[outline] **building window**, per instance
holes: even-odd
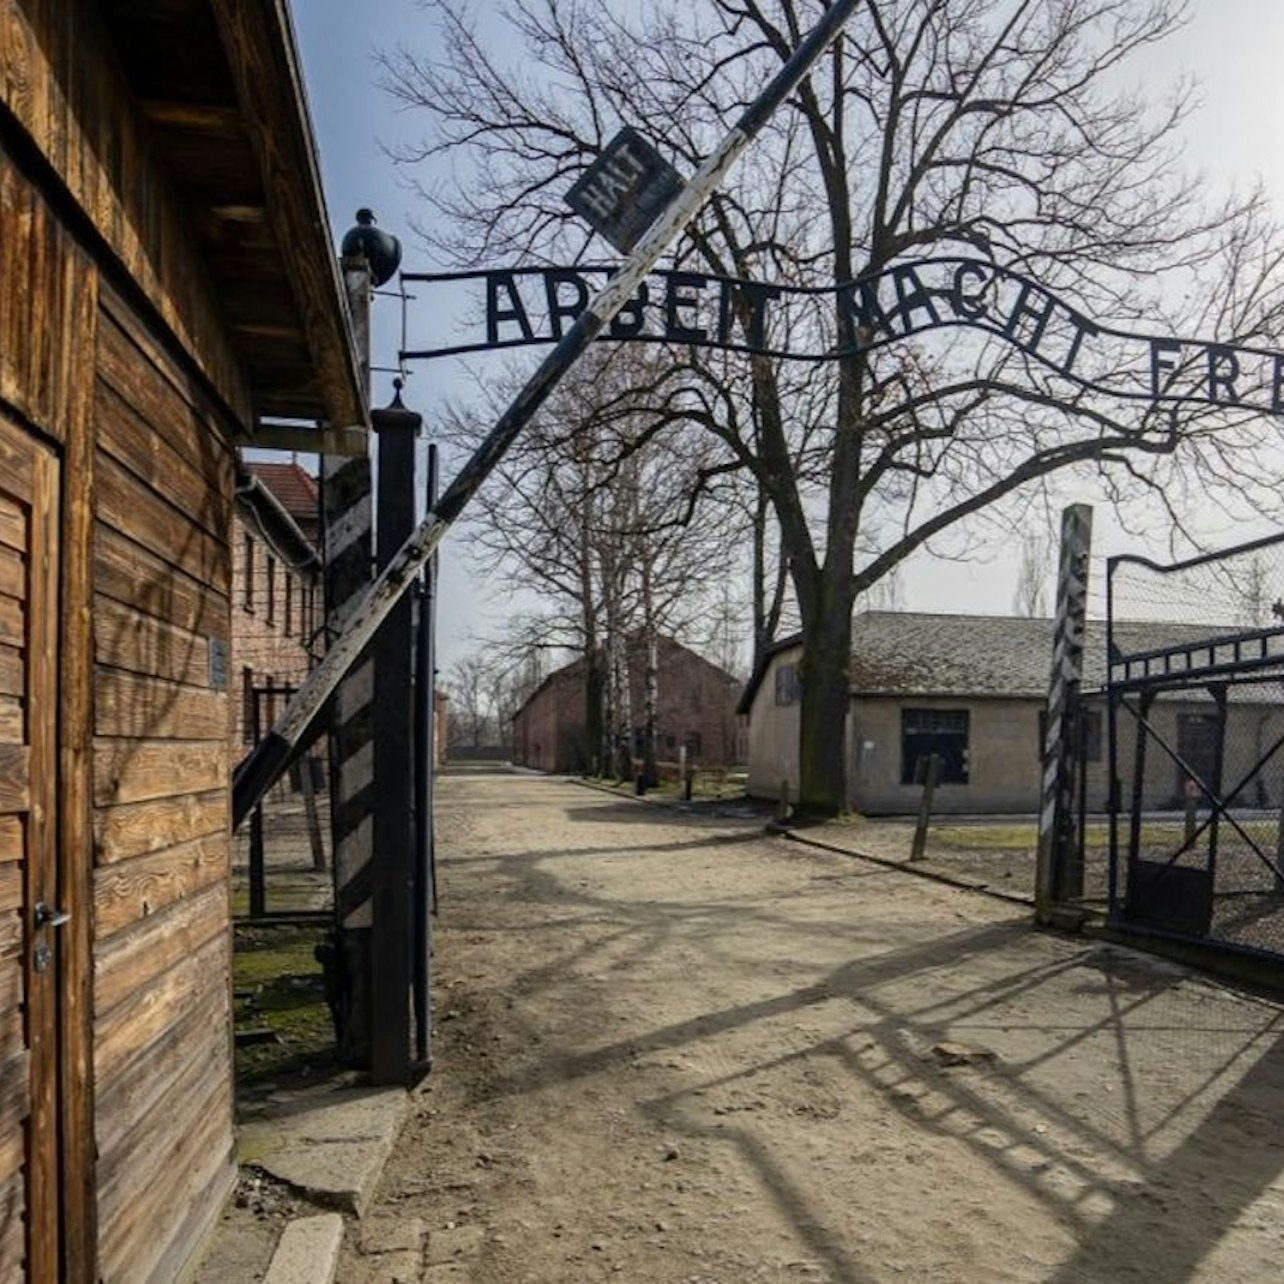
[[[266,623],[271,624],[275,622],[275,597],[276,561],[273,556],[267,554],[266,561]]]
[[[287,568],[284,572],[284,617],[283,624],[284,634],[287,638],[293,634],[293,593],[294,587],[293,576]]]
[[[689,758],[699,759],[702,753],[702,738],[700,732],[689,732],[685,739],[685,746],[688,752]]]
[[[242,742],[248,744],[253,743],[254,738],[253,733],[254,705],[255,700],[252,667],[242,667]]]
[[[935,754],[941,758],[940,784],[968,784],[969,712],[964,710],[920,709],[902,709],[902,784],[919,784],[925,779],[928,759]]]
[[[800,698],[800,684],[796,664],[791,663],[778,666],[775,672],[775,703],[779,706],[787,706],[797,703]]]
[[[1193,714],[1183,713],[1177,715],[1177,755],[1189,769],[1189,774],[1182,766],[1177,766],[1177,798],[1184,798],[1188,779],[1195,778],[1210,786],[1214,783],[1218,754],[1218,743],[1223,731],[1217,714]]]
[[[245,610],[252,611],[254,606],[254,542],[252,536],[246,532],[244,536],[244,588],[243,605]]]

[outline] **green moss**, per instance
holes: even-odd
[[[241,1086],[252,1087],[263,1082],[313,1078],[337,1070],[332,1020],[325,999],[322,970],[313,953],[325,930],[317,927],[239,925],[234,932],[234,987],[238,993],[250,992],[250,997],[237,999],[236,1012],[237,1031],[271,1029],[276,1041],[239,1045],[236,1050],[237,1075]]]

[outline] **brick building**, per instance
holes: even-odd
[[[248,463],[237,486],[232,557],[233,600],[231,650],[231,672],[237,699],[229,703],[230,732],[234,748],[252,742],[254,688],[298,686],[321,650],[317,633],[322,621],[321,567],[315,541],[319,523],[317,481],[296,463],[278,464]],[[282,707],[282,698],[269,694],[260,697],[261,727],[269,727]]]
[[[658,650],[657,756],[663,776],[665,764],[675,771],[680,748],[686,747],[690,765],[709,768],[729,766],[744,761],[743,730],[735,709],[742,685],[738,679],[672,639],[662,638]],[[513,717],[513,759],[520,765],[556,772],[591,771],[601,749],[588,745],[586,709],[586,662],[582,657],[549,675]],[[645,673],[645,650],[641,646],[629,648],[629,669],[634,759],[642,758]]]
[[[941,757],[942,773],[933,804],[938,813],[1032,813],[1041,800],[1041,742],[1053,648],[1053,619],[870,611],[854,617],[849,707],[833,713],[846,721],[848,804],[868,813],[912,813],[922,795],[920,764],[929,753]],[[748,791],[757,797],[780,798],[782,784],[797,798],[803,645],[800,635],[781,640],[768,653],[746,687],[740,708],[749,715]],[[1230,696],[1225,765],[1228,780],[1248,778],[1266,746],[1284,733],[1284,704],[1266,682],[1239,686]],[[1109,792],[1105,700],[1099,691],[1106,678],[1105,624],[1089,620],[1084,649],[1085,749],[1085,802],[1090,811],[1104,810]],[[1150,722],[1183,759],[1210,774],[1214,704],[1205,691],[1166,693],[1151,710]],[[1214,636],[1217,626],[1129,620],[1116,625],[1116,642],[1132,652]],[[1182,766],[1155,749],[1148,757],[1143,802],[1150,809],[1181,807],[1187,775]],[[1240,799],[1244,805],[1279,805],[1281,782],[1271,779]],[[1124,718],[1119,733],[1120,762],[1132,762],[1136,727]]]

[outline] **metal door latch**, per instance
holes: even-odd
[[[33,915],[34,924],[37,930],[47,927],[54,928],[61,927],[70,921],[70,912],[56,910],[44,902],[38,902],[34,908]],[[48,968],[52,955],[48,944],[42,939],[34,949],[32,959],[33,970],[39,973],[44,972]]]

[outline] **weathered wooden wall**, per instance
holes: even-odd
[[[232,1170],[227,692],[210,689],[209,641],[229,638],[229,539],[234,467],[229,431],[248,416],[248,395],[178,203],[159,173],[92,6],[68,0],[0,0],[0,410],[60,465],[57,519],[61,612],[50,602],[56,628],[58,895],[73,919],[58,935],[57,979],[61,1004],[55,1093],[63,1143],[15,1180],[31,1100],[21,1090],[28,1051],[2,1036],[23,988],[23,932],[29,937],[32,887],[0,908],[0,1068],[0,1278],[169,1281],[227,1192]],[[61,1260],[47,1241],[51,1223],[24,1234],[21,1180],[42,1182],[65,1213]],[[0,690],[0,742],[20,707]],[[5,881],[5,818],[0,816],[0,897]],[[27,1238],[24,1268],[6,1255]],[[5,563],[3,505],[0,501],[0,573]]]
[[[229,1016],[228,777],[228,692],[210,689],[209,642],[230,640],[230,557],[228,538],[235,464],[201,389],[161,350],[119,296],[107,291],[99,314],[95,387],[93,856],[94,860],[93,1062],[100,1267],[105,1278],[147,1278],[166,1245],[183,1239],[185,1223],[215,1199],[230,1165],[232,1086]]]

